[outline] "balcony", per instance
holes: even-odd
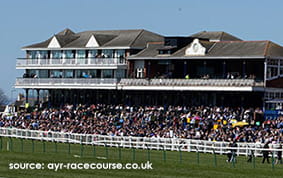
[[[264,88],[264,81],[257,81],[253,79],[121,79],[119,85],[120,89],[134,89],[132,90],[138,89],[143,90],[141,89],[148,90],[183,90],[202,91],[200,90],[209,91],[262,91]]]
[[[50,68],[61,68],[59,69],[66,68],[72,68],[70,69],[79,68],[94,68],[100,69],[98,68],[109,69],[126,68],[127,64],[125,59],[115,58],[86,58],[82,59],[17,59],[16,65],[17,69],[21,69],[32,68],[36,69],[43,68],[43,69]]]
[[[18,88],[26,88],[45,89],[96,89],[115,89],[117,85],[117,79],[113,78],[17,78],[16,81],[15,87]]]
[[[150,90],[187,91],[250,91],[264,91],[264,83],[261,81],[257,81],[253,79],[148,79],[129,79],[127,78],[119,80],[114,78],[17,78],[15,86],[17,88],[23,88],[46,89],[107,89],[130,90]]]

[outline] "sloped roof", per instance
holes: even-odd
[[[272,56],[274,57],[283,56],[283,47],[276,44],[270,41],[229,41],[211,42],[200,40],[201,45],[206,48],[206,52],[205,56],[201,56],[202,58],[221,57],[227,57],[252,58]],[[158,55],[158,50],[163,45],[161,44],[157,45],[149,45],[148,47],[137,54],[129,57],[129,59],[135,59],[150,58],[148,57],[155,58],[170,58],[172,59],[181,57],[184,58],[193,58],[197,56],[186,56],[185,53],[186,49],[192,45],[190,44],[180,49],[174,53],[168,56],[162,56]]]
[[[163,41],[163,36],[141,29],[135,30],[118,30],[96,31],[86,31],[74,34],[75,33],[68,29],[66,29],[53,36],[57,38],[62,48],[84,48],[92,35],[94,36],[101,47],[122,47],[141,48],[145,48],[148,42],[157,41]],[[52,38],[52,37],[47,40],[40,43],[35,44],[23,47],[24,48],[47,48]]]
[[[220,31],[202,31],[200,32],[199,32],[190,36],[191,37],[198,38],[209,39],[211,41],[240,41],[242,40],[226,32]]]

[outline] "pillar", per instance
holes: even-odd
[[[151,70],[150,72],[151,68],[151,63],[152,62],[148,61],[148,68],[147,72],[148,70],[147,77],[148,78],[150,78],[150,74]]]
[[[41,89],[36,89],[37,95],[37,97],[36,104],[39,104],[40,90]]]
[[[183,72],[184,70],[183,76],[185,77],[187,74],[187,61],[184,61],[184,67]]]
[[[25,90],[26,94],[26,103],[28,103],[29,91],[29,89],[27,89]]]
[[[226,61],[223,61],[223,66],[222,64],[223,68],[222,70],[223,72],[223,78],[226,78]]]
[[[243,61],[242,66],[242,77],[245,78],[246,74],[246,61]]]

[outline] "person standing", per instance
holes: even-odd
[[[266,160],[268,164],[270,163],[269,158],[269,151],[266,149],[269,149],[269,140],[268,143],[267,141],[263,147],[264,150],[262,151],[263,155],[263,158],[262,163],[266,162],[264,161]]]
[[[276,164],[282,164],[282,147],[281,143],[279,143],[277,149],[280,149],[280,151],[277,151],[277,157],[275,165]]]

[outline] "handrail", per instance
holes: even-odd
[[[10,137],[27,139],[31,139],[43,141],[49,141],[67,143],[81,144],[92,145],[117,147],[119,145],[124,148],[133,148],[142,149],[161,150],[180,151],[197,152],[210,153],[225,154],[231,150],[235,150],[235,155],[243,155],[248,156],[252,151],[254,156],[262,156],[262,151],[266,151],[273,152],[283,151],[282,149],[277,149],[278,145],[274,144],[270,144],[270,149],[264,149],[263,144],[257,143],[237,143],[237,147],[229,147],[229,142],[218,142],[199,140],[188,139],[178,138],[156,138],[142,137],[120,136],[112,136],[93,134],[88,134],[68,133],[62,132],[44,131],[23,129],[0,127],[0,136],[6,137]]]
[[[20,67],[21,66],[55,66],[59,65],[76,66],[83,66],[88,65],[86,66],[93,65],[124,65],[126,64],[126,60],[123,58],[85,58],[79,59],[81,58],[63,59],[25,59],[19,58],[18,60],[17,58],[16,66]]]

